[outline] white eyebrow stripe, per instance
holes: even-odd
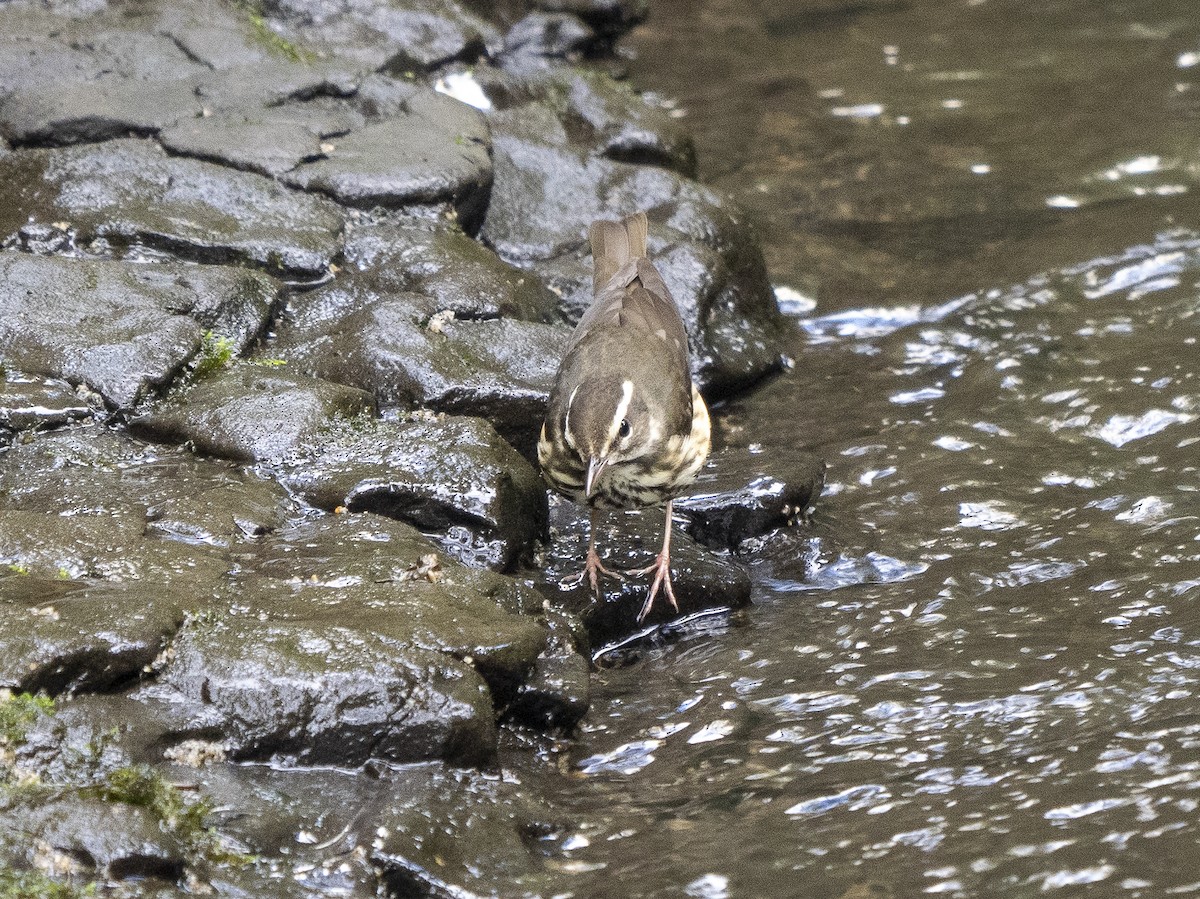
[[[564,417],[564,421],[563,425],[564,431],[564,438],[570,447],[575,448],[576,443],[570,429],[570,415],[574,399],[579,390],[582,385],[580,384],[574,388],[568,398],[567,411]]]
[[[606,452],[609,450],[619,431],[621,422],[626,416],[633,396],[634,386],[631,380],[623,380],[622,385],[622,397],[616,408],[606,444]]]

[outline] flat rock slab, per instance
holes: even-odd
[[[367,279],[336,283],[304,297],[294,321],[282,331],[274,350],[302,373],[371,391],[382,408],[418,406],[450,414],[488,418],[505,438],[531,457],[555,373],[571,331],[564,326],[502,319],[461,322],[440,313],[436,301],[417,294],[379,294]]]
[[[91,418],[95,411],[66,381],[29,375],[6,368],[0,375],[0,428],[15,431],[53,428]]]
[[[13,236],[30,223],[67,222],[79,244],[92,252],[122,254],[145,248],[163,251],[193,261],[209,263],[235,262],[293,276],[314,277],[325,273],[341,247],[342,214],[327,200],[291,191],[269,179],[196,160],[170,157],[154,142],[138,140],[114,140],[102,144],[19,152],[0,157],[0,180],[4,193],[0,211],[0,240]]]
[[[16,692],[46,692],[49,696],[107,690],[138,678],[169,642],[182,623],[186,599],[155,584],[135,583],[91,584],[66,580],[51,580],[11,574],[0,578],[0,685]]]
[[[513,449],[485,421],[471,418],[451,418],[420,423],[367,422],[332,428],[311,457],[287,471],[281,479],[291,489],[319,508],[373,512],[405,521],[431,537],[451,556],[476,566],[506,569],[531,552],[533,543],[545,531],[546,493],[533,467]]]
[[[747,539],[764,536],[777,529],[795,524],[815,502],[824,485],[826,465],[822,459],[801,449],[790,454],[773,453],[769,461],[741,448],[721,451],[712,456],[688,494],[675,500],[674,507],[685,531],[694,539],[710,547],[735,550]]]
[[[393,209],[414,205],[449,202],[466,230],[476,231],[486,208],[492,180],[490,135],[484,118],[473,108],[428,90],[415,93],[397,116],[369,124],[342,137],[331,138],[321,158],[301,165],[281,176],[286,184],[327,195],[346,206],[368,209],[378,207]]]
[[[438,311],[450,311],[459,319],[478,320],[504,317],[531,322],[559,322],[558,297],[532,274],[505,263],[494,252],[460,230],[414,221],[357,226],[347,232],[345,248],[346,266],[360,273],[381,293],[414,292],[430,297]]]
[[[560,583],[583,572],[588,540],[588,517],[585,511],[567,501],[557,501],[551,519],[552,534],[542,588],[553,602],[581,618],[595,648],[631,636],[643,627],[636,619],[649,593],[651,575],[630,576],[624,580],[600,579],[601,595],[595,598],[587,581],[567,590]],[[718,556],[702,548],[676,527],[671,540],[672,581],[680,611],[674,611],[666,597],[660,593],[644,626],[658,625],[701,612],[739,609],[750,604],[751,579],[743,567],[727,555]],[[597,516],[596,547],[606,567],[620,571],[639,569],[652,563],[662,544],[664,515],[656,509],[632,513],[616,512]]]
[[[321,432],[335,419],[375,413],[374,399],[368,392],[286,371],[286,366],[275,367],[244,363],[202,379],[169,398],[162,406],[131,422],[133,433],[161,442],[188,443],[199,452],[243,462],[280,461],[318,442]]]

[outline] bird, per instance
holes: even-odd
[[[710,452],[711,430],[708,410],[692,378],[687,332],[676,303],[659,271],[646,256],[648,225],[645,212],[636,212],[619,221],[598,220],[589,227],[589,240],[593,257],[593,301],[575,327],[555,376],[537,446],[538,460],[546,482],[557,492],[589,508],[589,542],[584,570],[575,578],[564,579],[563,586],[576,587],[588,578],[594,595],[600,596],[599,576],[653,575],[648,595],[636,619],[643,623],[661,590],[678,613],[670,572],[670,549],[673,499],[692,483]],[[641,509],[666,504],[663,544],[652,565],[624,573],[604,567],[596,550],[597,509]]]

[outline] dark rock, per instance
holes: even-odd
[[[518,57],[522,59],[544,60],[546,64],[551,60],[564,58],[582,53],[596,42],[596,33],[576,16],[560,13],[533,12],[514,24],[504,38],[503,52],[506,57]]]
[[[421,423],[367,422],[332,428],[313,457],[299,462],[282,478],[289,487],[319,508],[373,512],[405,521],[434,538],[447,554],[473,565],[505,570],[531,552],[533,542],[546,531],[546,493],[534,469],[480,419],[453,418]]]
[[[441,412],[488,418],[500,433],[530,458],[555,373],[571,331],[565,327],[503,319],[459,322],[444,313],[433,299],[415,294],[377,294],[367,278],[344,278],[303,298],[306,306],[297,310],[293,324],[283,329],[274,350],[305,374],[371,391],[382,408],[420,406]]]
[[[648,0],[532,0],[532,5],[541,10],[557,13],[569,13],[577,16],[590,24],[594,27],[614,36],[629,29],[645,18],[649,9]]]
[[[289,510],[287,495],[279,485],[227,465],[174,450],[152,450],[96,427],[59,432],[20,442],[0,458],[0,560],[44,579],[89,578],[154,585],[165,596],[172,596],[192,608],[201,606],[234,565],[228,550],[278,528]]]
[[[173,292],[182,298],[184,291],[167,283],[146,283],[144,278],[154,270],[111,263],[37,258],[19,254],[0,254],[0,353],[16,368],[43,375],[58,376],[98,391],[110,405],[121,408],[136,404],[148,391],[166,386],[200,348],[202,329],[194,319],[165,310],[162,300]]]
[[[12,367],[28,372],[59,377],[99,392],[112,407],[127,408],[171,381],[200,349],[202,331],[219,329],[233,341],[234,349],[244,348],[262,330],[278,295],[278,286],[262,276],[240,270],[157,265],[132,265],[105,261],[31,257],[25,254],[0,253],[0,353]]]
[[[591,300],[591,269],[584,247],[587,228],[595,218],[616,217],[635,209],[646,209],[651,221],[650,256],[662,270],[685,319],[694,352],[694,372],[707,395],[722,395],[744,388],[779,367],[783,327],[758,244],[740,219],[726,210],[715,194],[693,181],[661,169],[591,158],[571,146],[551,111],[534,105],[492,116],[496,174],[491,204],[480,236],[509,261],[535,269],[564,295],[564,306],[575,319]]]
[[[80,84],[110,79],[126,78],[141,82],[148,87],[205,71],[204,67],[191,58],[168,36],[136,27],[123,27],[129,19],[122,17],[116,22],[104,16],[94,16],[95,9],[82,10],[80,15],[59,15],[40,4],[5,3],[0,9],[0,70],[5,73],[0,94],[43,88],[51,89],[66,83]]]
[[[21,576],[0,577],[0,685],[18,692],[43,691],[50,695],[105,690],[137,678],[165,647],[182,622],[184,598],[168,594],[156,585],[136,583],[95,584]],[[25,513],[0,513],[0,543],[6,543],[8,525]]]
[[[485,46],[498,40],[495,29],[482,19],[463,9],[453,0],[440,0],[435,5],[414,0],[366,0],[329,3],[322,0],[268,0],[261,7],[276,32],[307,47],[357,61],[366,66],[393,74],[426,71],[454,60],[471,62],[487,51]]]
[[[402,645],[436,649],[472,666],[487,680],[498,710],[543,729],[572,726],[588,708],[587,665],[577,621],[545,606],[539,592],[491,571],[467,568],[447,558],[439,558],[428,540],[406,524],[377,516],[345,514],[323,518],[281,534],[264,545],[254,561],[255,571],[296,586],[290,593],[250,593],[273,618],[361,622]]]
[[[477,230],[487,203],[492,178],[489,135],[483,118],[469,106],[431,92],[412,97],[407,116],[374,123],[331,142],[332,146],[321,159],[304,164],[283,175],[284,182],[295,187],[321,192],[345,205],[368,209],[378,206],[390,209],[447,202],[454,208],[465,230]]]
[[[245,363],[205,378],[172,396],[166,404],[130,422],[133,433],[154,440],[173,443],[188,443],[200,452],[244,462],[280,460],[318,442],[319,434],[334,419],[374,413],[374,400],[367,392],[289,372],[286,368]]]
[[[542,589],[551,597],[551,602],[580,617],[594,646],[600,646],[630,635],[640,628],[636,618],[648,594],[651,575],[630,576],[626,580],[602,579],[602,597],[597,601],[586,581],[565,591],[559,582],[582,571],[587,548],[588,518],[586,511],[565,501],[556,501],[551,520],[552,535]],[[680,611],[676,612],[661,592],[646,620],[651,626],[700,612],[742,608],[750,603],[751,583],[747,572],[727,555],[717,556],[705,551],[676,527],[671,542],[672,580]],[[652,563],[662,544],[664,518],[659,511],[602,513],[598,518],[596,545],[606,567],[622,571],[642,568]]]
[[[347,233],[345,251],[346,265],[365,273],[380,292],[416,292],[431,297],[439,311],[451,311],[459,319],[492,319],[502,317],[534,322],[558,321],[558,297],[531,274],[505,263],[493,252],[458,229],[439,227],[416,221],[355,227]]]
[[[323,274],[340,249],[341,213],[328,201],[295,193],[267,179],[194,160],[168,157],[155,143],[133,140],[115,140],[103,144],[15,153],[0,158],[0,183],[6,187],[0,208],[0,235],[12,235],[29,222],[69,222],[81,244],[94,253],[134,253],[145,247],[195,261],[211,263],[236,262],[258,266],[277,272],[309,277]]]
[[[74,873],[89,881],[98,878],[114,881],[153,878],[174,882],[182,876],[188,856],[188,845],[177,836],[163,829],[159,818],[148,808],[73,794],[49,794],[31,789],[0,793],[0,855],[9,865],[20,868],[38,867]]]
[[[711,547],[735,550],[745,539],[762,536],[778,528],[794,524],[816,500],[824,484],[825,462],[812,454],[800,450],[788,455],[774,452],[768,460],[747,451],[729,449],[713,455],[688,494],[675,500],[674,508],[683,521],[683,528],[695,540]]]
[[[45,784],[75,784],[99,782],[117,770],[160,761],[167,744],[163,723],[148,712],[146,706],[122,695],[84,695],[70,698],[60,697],[55,700],[52,714],[41,715],[26,731],[24,739],[12,749],[14,771],[22,778],[34,778]]]
[[[400,646],[372,628],[288,621],[262,621],[257,617],[222,616],[221,622],[194,621],[185,626],[172,647],[173,658],[156,686],[141,690],[136,698],[169,703],[181,732],[218,730],[231,758],[309,764],[359,765],[372,757],[400,763],[438,758],[465,765],[480,764],[495,754],[496,733],[490,695],[484,680],[470,667],[436,651]]]
[[[542,873],[541,858],[531,847],[532,841],[562,827],[518,787],[499,778],[427,769],[390,770],[362,824],[355,829],[354,842],[364,846],[392,896],[474,896],[494,894],[496,884],[503,882],[511,895],[551,895],[554,878]]]
[[[95,410],[65,382],[51,378],[32,377],[13,371],[0,371],[0,427],[13,431],[53,428],[90,418]]]
[[[585,154],[638,164],[659,166],[695,178],[696,158],[693,137],[654,96],[636,93],[627,83],[617,81],[602,72],[556,66],[531,70],[518,61],[504,60],[504,68],[478,67],[473,74],[487,96],[500,111],[536,104],[520,112],[547,126],[543,139],[558,143],[566,141]],[[559,126],[544,118],[546,110],[554,113]],[[510,124],[511,116],[499,116],[502,125]],[[525,136],[537,140],[536,131]]]

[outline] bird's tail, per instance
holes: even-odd
[[[602,220],[593,223],[588,233],[594,261],[594,290],[599,291],[612,277],[622,265],[646,255],[647,219],[644,212],[639,211],[628,216],[619,222]]]

